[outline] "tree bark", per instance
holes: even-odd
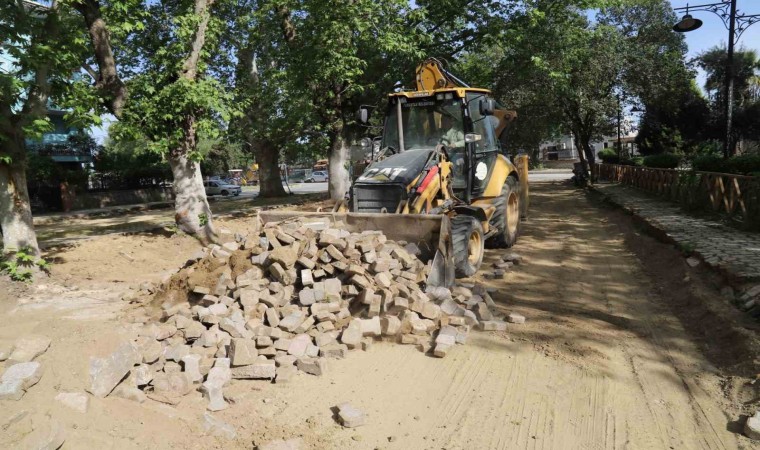
[[[197,237],[205,244],[216,241],[216,233],[213,226],[212,215],[204,189],[199,163],[190,159],[186,153],[178,152],[169,155],[168,161],[171,168],[174,180],[173,185],[175,196],[175,221],[179,229],[184,232]]]
[[[346,168],[346,163],[348,159],[349,150],[347,144],[344,134],[344,126],[342,120],[336,123],[328,135],[330,142],[330,149],[328,157],[329,189],[330,200],[339,201],[345,199],[345,195],[348,191],[349,187],[349,177]]]
[[[99,71],[96,78],[95,87],[101,91],[103,102],[107,109],[117,118],[121,118],[127,95],[127,88],[118,75],[116,64],[110,41],[110,36],[105,22],[101,15],[99,0],[82,0],[73,3],[73,7],[82,14],[89,33]]]
[[[283,187],[279,166],[279,152],[273,143],[267,140],[258,140],[254,149],[254,153],[256,156],[256,160],[259,165],[259,197],[266,198],[283,197],[287,195]]]
[[[7,139],[3,144],[3,153],[11,156],[12,160],[10,164],[0,163],[0,228],[3,234],[3,252],[16,251],[27,247],[32,254],[39,256],[39,247],[33,225],[33,221],[24,167],[24,150],[23,139]]]

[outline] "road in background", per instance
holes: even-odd
[[[534,171],[529,173],[529,182],[545,182],[569,180],[572,176],[572,171],[568,169],[557,169],[553,170]],[[327,192],[329,183],[325,182],[309,183],[299,182],[297,183],[290,183],[289,187],[293,194],[298,194]],[[237,197],[229,197],[229,199],[250,197],[249,198],[257,197],[259,190],[259,186],[244,186],[241,195]],[[286,193],[288,189],[288,185],[284,185]]]

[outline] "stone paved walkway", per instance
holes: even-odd
[[[760,233],[745,232],[715,221],[691,215],[676,204],[628,186],[616,184],[603,183],[593,186],[596,190],[618,205],[643,219],[678,244],[691,250],[708,265],[724,273],[736,282],[745,283],[760,281]]]

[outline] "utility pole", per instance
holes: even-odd
[[[731,0],[730,10],[728,50],[726,68],[726,91],[725,114],[726,120],[725,129],[724,154],[724,158],[728,158],[734,154],[732,131],[734,97],[734,49],[736,18],[736,0]]]

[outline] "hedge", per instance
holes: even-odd
[[[620,158],[615,150],[607,148],[600,150],[596,155],[601,159],[603,163],[610,164],[616,164],[620,163]]]
[[[728,159],[725,159],[717,155],[704,155],[693,158],[692,165],[693,169],[699,171],[717,172],[744,175],[757,174],[760,170],[760,155],[747,155],[735,156]]]
[[[674,154],[666,153],[659,154],[651,155],[645,157],[642,164],[646,167],[655,168],[669,169],[673,169],[678,167],[680,162],[680,156]]]

